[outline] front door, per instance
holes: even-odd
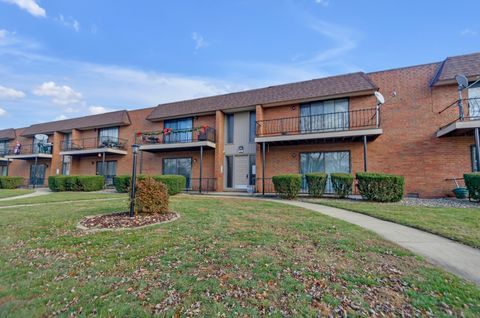
[[[234,177],[235,185],[235,189],[247,189],[250,180],[249,179],[249,169],[250,169],[249,165],[250,161],[249,160],[249,156],[244,155],[246,156],[235,156],[234,160],[235,160],[234,166],[235,168]]]
[[[39,185],[44,185],[45,179],[45,175],[46,167],[44,164],[40,164],[34,165],[33,163],[30,168],[30,184],[38,186]]]

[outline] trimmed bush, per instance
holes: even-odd
[[[153,179],[166,185],[168,190],[168,194],[172,196],[177,194],[184,190],[186,187],[186,179],[184,176],[180,175],[156,175],[158,176],[153,176]]]
[[[398,202],[403,198],[404,188],[404,177],[390,174],[362,172],[364,173],[357,173],[356,176],[358,180],[358,188],[362,197],[368,200],[380,202]]]
[[[145,177],[137,181],[136,185],[135,202],[135,213],[145,213],[152,214],[165,213],[169,212],[169,199],[168,190],[166,185],[160,182],[156,181],[151,177]]]
[[[24,178],[22,177],[8,176],[1,176],[0,179],[0,189],[15,189],[23,185],[24,181]]]
[[[480,200],[480,173],[467,173],[469,174],[464,174],[464,178],[465,184],[468,190],[470,199],[479,200]]]
[[[352,192],[352,186],[354,178],[352,174],[346,173],[331,173],[330,176],[334,192],[339,198],[345,198],[349,196]]]
[[[113,179],[113,183],[115,188],[117,192],[122,193],[127,193],[129,190],[130,185],[131,181],[131,177],[127,175],[123,175],[121,176],[115,176]]]
[[[299,174],[287,174],[283,175],[272,176],[272,181],[274,185],[275,191],[281,198],[290,200],[296,198],[301,190],[302,176]]]
[[[325,173],[306,173],[305,176],[308,188],[308,192],[310,196],[317,197],[321,197],[324,193],[326,186],[328,175]]]
[[[48,179],[48,185],[51,191],[57,192],[64,191],[97,191],[103,189],[104,183],[104,176],[68,176],[60,175],[58,176],[50,176]]]
[[[105,180],[103,176],[102,176],[96,175],[98,176],[77,176],[77,183],[79,187],[79,191],[86,191],[84,192],[93,191],[98,191],[102,189],[103,189]]]

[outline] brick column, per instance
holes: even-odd
[[[262,144],[257,142],[256,147],[256,179],[257,177],[256,184],[256,188],[257,192],[261,193],[262,191],[262,179],[261,181],[262,175]],[[264,118],[264,110],[262,106],[263,105],[257,105],[256,108],[256,121],[262,121]],[[257,137],[260,133],[261,135],[262,130],[261,127],[257,126]]]
[[[224,190],[224,169],[225,171],[224,162],[224,156],[225,134],[225,114],[221,111],[216,111],[215,124],[216,131],[216,135],[215,162],[215,176],[217,185],[216,190],[220,192]]]
[[[53,149],[52,154],[50,175],[55,176],[53,175],[61,174],[62,164],[62,156],[60,156],[61,147],[61,143],[63,138],[63,134],[58,132],[54,132],[53,137],[52,143]],[[57,174],[57,170],[58,168],[58,172]]]

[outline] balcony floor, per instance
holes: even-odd
[[[153,152],[151,153],[158,152],[174,151],[193,150],[198,150],[201,146],[215,149],[216,147],[215,143],[208,141],[194,141],[192,142],[170,143],[147,144],[140,146],[140,150],[147,152]]]
[[[62,151],[59,153],[60,155],[77,156],[88,156],[106,153],[104,154],[119,155],[126,155],[127,151],[125,150],[113,148],[103,147],[101,148],[84,149],[72,150]]]
[[[480,119],[478,120],[462,121],[458,121],[454,122],[447,126],[438,130],[436,134],[437,137],[456,136],[469,135],[473,135],[474,129],[476,128],[480,128]]]
[[[371,129],[363,129],[351,130],[335,131],[312,133],[279,135],[269,136],[264,136],[255,138],[255,142],[260,143],[265,142],[271,144],[277,144],[281,145],[313,143],[343,142],[359,141],[363,140],[363,136],[367,136],[368,140],[372,140],[383,134],[383,130],[380,128],[375,128]]]
[[[52,154],[20,154],[18,155],[9,155],[5,156],[5,159],[22,160],[32,160],[36,158],[39,159],[50,159],[52,158]]]

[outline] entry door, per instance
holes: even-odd
[[[249,156],[236,156],[235,159],[234,169],[235,169],[234,175],[235,181],[235,188],[238,189],[247,189],[249,182]]]
[[[43,164],[39,164],[35,165],[31,165],[30,170],[30,184],[33,185],[44,185],[45,177],[46,166]]]
[[[469,105],[469,114],[470,120],[475,120],[480,118],[480,83],[477,83],[470,88],[468,89]]]

